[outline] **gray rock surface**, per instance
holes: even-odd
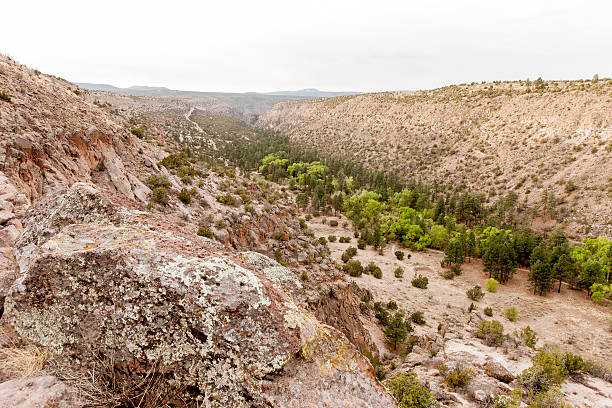
[[[207,406],[217,407],[312,406],[345,407],[391,407],[394,401],[374,378],[370,364],[339,331],[323,324],[296,305],[290,295],[265,275],[273,278],[286,272],[273,261],[251,253],[249,264],[237,253],[210,246],[198,236],[167,227],[146,228],[147,217],[116,205],[89,185],[77,184],[64,194],[39,203],[30,210],[31,223],[27,225],[18,247],[21,274],[5,301],[5,317],[19,335],[89,367],[100,357],[111,359],[121,367],[141,367],[145,371],[162,365],[171,373],[167,381],[161,384],[162,390],[188,386],[184,398],[204,397]]]
[[[71,391],[66,385],[53,376],[41,376],[32,378],[20,379],[11,380],[0,384],[0,408],[74,408],[80,406],[75,400]]]

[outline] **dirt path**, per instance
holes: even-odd
[[[519,270],[510,282],[500,286],[496,293],[487,293],[480,302],[474,302],[482,314],[483,307],[490,306],[494,311],[493,319],[501,320],[507,333],[511,333],[528,325],[535,331],[540,340],[538,344],[557,344],[563,348],[586,357],[608,362],[612,360],[612,314],[610,308],[595,304],[583,292],[562,288],[561,294],[551,293],[544,297],[533,295],[528,289],[527,270]],[[372,291],[377,301],[396,301],[399,307],[409,312],[420,310],[425,313],[426,325],[417,328],[419,334],[435,331],[439,322],[449,318],[466,320],[465,312],[472,301],[466,297],[466,290],[477,284],[484,288],[488,275],[484,273],[480,260],[473,260],[463,266],[463,274],[452,280],[443,279],[440,263],[444,256],[440,251],[414,252],[404,248],[407,257],[401,262],[393,255],[397,244],[390,244],[381,255],[370,247],[365,250],[359,250],[356,257],[364,266],[373,261],[383,270],[383,279],[377,279],[367,274],[357,278],[345,277]],[[311,221],[309,225],[317,237],[333,235],[351,237],[351,243],[328,243],[333,259],[341,264],[340,255],[349,246],[358,247],[349,224],[345,229],[342,224],[347,221],[344,217],[331,217],[339,220],[339,227],[333,227],[321,223],[320,217]],[[411,281],[418,273],[428,277],[430,283],[426,291],[411,286]],[[512,323],[503,316],[503,309],[515,306],[519,313],[518,322]],[[393,272],[399,265],[405,269],[404,278],[396,279]]]
[[[199,108],[192,106],[190,109],[184,116],[186,120],[195,126],[197,131],[203,135],[203,136],[208,136],[204,130],[199,126],[199,124],[192,120],[190,118],[194,110]],[[208,137],[206,137],[205,140],[208,144],[212,146],[214,150],[218,150],[217,146],[215,142],[212,138]],[[182,139],[181,142],[183,141]]]
[[[201,127],[195,122],[190,119],[190,117],[193,112],[196,108],[192,106],[188,112],[184,115],[186,120],[193,124],[200,133],[205,133]]]

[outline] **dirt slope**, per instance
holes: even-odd
[[[339,151],[371,167],[393,169],[408,177],[455,186],[463,184],[483,192],[493,201],[510,189],[519,193],[519,202],[533,206],[541,204],[543,193],[547,188],[555,192],[556,202],[549,213],[559,221],[566,221],[576,235],[612,234],[612,81],[600,80],[596,82],[587,81],[527,83],[511,82],[452,86],[429,91],[382,93],[280,103],[261,116],[256,125],[274,129],[286,134],[294,141],[328,154],[335,154]]]

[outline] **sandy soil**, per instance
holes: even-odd
[[[538,346],[545,344],[556,344],[569,351],[601,361],[612,361],[612,315],[610,307],[595,304],[582,292],[563,287],[560,294],[551,293],[544,297],[534,295],[528,290],[527,270],[519,270],[510,282],[500,286],[496,293],[487,293],[480,302],[475,303],[480,311],[488,305],[494,310],[493,318],[501,321],[507,334],[529,325],[536,333],[539,339]],[[373,261],[383,270],[383,279],[378,279],[366,274],[356,278],[345,277],[372,291],[376,301],[396,301],[399,307],[409,312],[420,310],[424,312],[426,325],[416,327],[416,334],[422,335],[436,331],[438,323],[447,319],[467,319],[465,312],[472,302],[465,294],[467,290],[477,284],[483,288],[488,275],[484,273],[480,260],[473,260],[463,266],[463,274],[452,280],[443,279],[440,263],[444,254],[438,251],[417,252],[401,249],[407,254],[403,261],[397,260],[394,254],[398,244],[391,244],[385,248],[383,256],[369,246],[366,250],[359,250],[356,257],[364,266]],[[333,217],[339,220],[339,227],[332,227],[321,222],[321,217],[311,220],[309,226],[317,237],[330,235],[351,237],[351,243],[328,243],[333,259],[341,265],[340,255],[349,246],[358,247],[350,223],[346,229],[342,227],[346,217]],[[425,290],[413,287],[410,282],[417,273],[428,277],[430,286]],[[512,323],[503,316],[503,310],[511,306],[517,307],[519,314],[518,322]],[[393,272],[399,265],[405,269],[404,278],[396,279]]]

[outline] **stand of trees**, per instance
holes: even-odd
[[[481,257],[484,265],[490,276],[501,282],[507,282],[519,266],[530,267],[529,280],[535,294],[544,295],[554,288],[560,292],[562,282],[585,288],[597,300],[610,295],[610,279],[612,264],[612,242],[604,237],[584,240],[584,246],[572,246],[562,232],[557,231],[547,238],[532,231],[521,214],[516,193],[510,192],[491,205],[486,205],[485,194],[469,192],[463,185],[451,190],[437,184],[429,185],[413,180],[401,180],[396,174],[368,169],[341,157],[320,157],[313,151],[303,149],[291,143],[288,138],[273,132],[258,130],[257,136],[251,139],[236,139],[221,148],[221,155],[247,171],[255,169],[272,181],[284,183],[297,192],[297,204],[301,207],[328,213],[343,212],[352,222],[362,242],[381,249],[391,240],[416,251],[431,248],[445,251],[445,263],[450,266],[463,264],[466,258]]]

